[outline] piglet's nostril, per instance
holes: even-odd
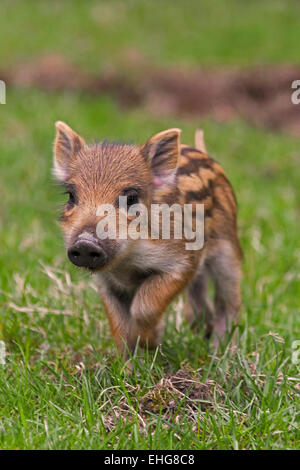
[[[80,256],[80,252],[76,250],[72,250],[71,252],[72,256],[76,257]]]

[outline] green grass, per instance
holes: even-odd
[[[180,62],[194,65],[205,64],[241,64],[245,65],[262,62],[293,62],[299,64],[299,49],[300,5],[297,0],[252,0],[247,2],[239,0],[189,0],[185,1],[177,0],[101,0],[54,1],[40,0],[15,1],[3,0],[0,7],[0,62],[1,66],[49,52],[57,52],[65,55],[75,62],[91,70],[96,70],[109,64],[125,67],[128,55],[138,54],[158,64],[176,63]]]
[[[293,342],[299,339],[300,258],[299,235],[300,197],[299,140],[253,128],[240,121],[221,124],[208,120],[202,121],[155,118],[140,111],[122,112],[111,99],[69,93],[49,94],[35,90],[19,90],[8,87],[7,104],[0,107],[0,340],[5,341],[6,365],[0,365],[0,449],[268,449],[299,448],[299,366],[292,362]],[[184,143],[192,143],[196,126],[203,126],[208,150],[224,167],[235,189],[239,203],[239,231],[244,253],[243,304],[236,349],[225,347],[216,354],[200,333],[195,336],[181,319],[182,305],[175,302],[169,309],[163,344],[159,350],[133,359],[133,371],[130,376],[117,357],[106,317],[89,276],[77,270],[67,261],[57,218],[64,196],[51,180],[52,144],[54,137],[54,122],[59,119],[66,121],[88,140],[110,138],[141,143],[154,133],[169,127],[182,127]],[[136,51],[160,66],[171,63],[244,65],[261,62],[299,62],[299,2],[215,0],[181,2],[133,0],[127,2],[105,1],[47,2],[3,0],[0,7],[0,69],[46,52],[59,52],[91,71],[113,64],[125,68],[128,51]],[[184,366],[189,368],[211,386],[212,398],[208,408],[165,391],[161,395],[156,384]],[[145,409],[143,403],[150,392],[155,397],[156,407]]]
[[[89,277],[73,268],[66,259],[56,218],[58,205],[65,199],[50,179],[51,155],[55,119],[65,119],[88,139],[107,137],[141,142],[153,133],[169,126],[182,126],[184,142],[192,142],[195,122],[152,119],[137,111],[123,115],[109,99],[98,100],[70,94],[50,96],[38,91],[27,92],[10,91],[6,106],[1,107],[1,248],[1,332],[8,353],[6,365],[0,368],[1,448],[89,448],[164,449],[295,448],[299,439],[297,424],[297,389],[299,368],[291,362],[293,341],[299,338],[299,224],[295,223],[299,215],[299,150],[297,141],[283,136],[257,131],[240,122],[223,125],[208,121],[203,122],[207,145],[211,152],[224,166],[236,190],[240,208],[239,226],[244,253],[243,307],[237,351],[216,357],[201,335],[194,336],[184,323],[176,327],[174,307],[170,307],[164,342],[156,357],[151,355],[135,360],[133,375],[129,377],[116,357],[107,321]],[[139,416],[140,400],[162,377],[175,372],[185,362],[202,373],[202,381],[211,380],[224,392],[225,399],[220,403],[217,397],[212,409],[205,411],[200,408],[189,415],[187,399],[178,404],[178,416],[165,417],[163,413],[149,413],[145,419]],[[254,376],[250,373],[249,363],[258,364]]]

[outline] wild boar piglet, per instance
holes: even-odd
[[[64,187],[69,197],[61,217],[61,222],[68,258],[76,266],[86,269],[94,276],[110,325],[119,352],[124,355],[134,351],[138,340],[140,345],[155,348],[161,340],[163,329],[163,313],[174,298],[186,288],[184,315],[186,320],[193,325],[201,321],[205,323],[207,336],[212,335],[216,344],[237,321],[241,302],[240,284],[242,255],[237,232],[237,204],[233,190],[221,166],[207,155],[202,131],[197,129],[195,148],[180,143],[181,130],[174,128],[158,133],[140,146],[105,141],[89,145],[84,139],[63,122],[57,122],[54,149],[54,175]],[[214,282],[214,303],[210,299],[208,293],[209,278]]]

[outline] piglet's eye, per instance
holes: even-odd
[[[138,203],[139,200],[138,195],[136,192],[135,194],[131,194],[127,195],[127,205],[130,206],[131,206]]]
[[[127,197],[127,207],[129,207],[135,204],[138,204],[139,202],[139,192],[138,190],[134,188],[129,188],[131,189],[127,189],[122,192],[121,196],[123,196]]]
[[[76,200],[75,193],[72,191],[66,191],[65,194],[66,194],[70,197],[69,198],[67,202],[68,207],[69,206],[73,206],[76,202]]]
[[[71,192],[66,193],[69,195],[69,201],[67,201],[73,204],[75,203],[75,197],[73,193]]]

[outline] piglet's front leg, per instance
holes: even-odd
[[[137,343],[138,339],[141,346],[147,346],[151,349],[156,348],[160,341],[163,331],[163,322],[162,317],[163,313],[169,304],[178,293],[184,288],[190,274],[184,273],[174,275],[162,273],[153,275],[145,280],[136,293],[133,299],[130,310],[130,322],[128,332],[128,338],[127,342],[129,350],[133,352]]]

